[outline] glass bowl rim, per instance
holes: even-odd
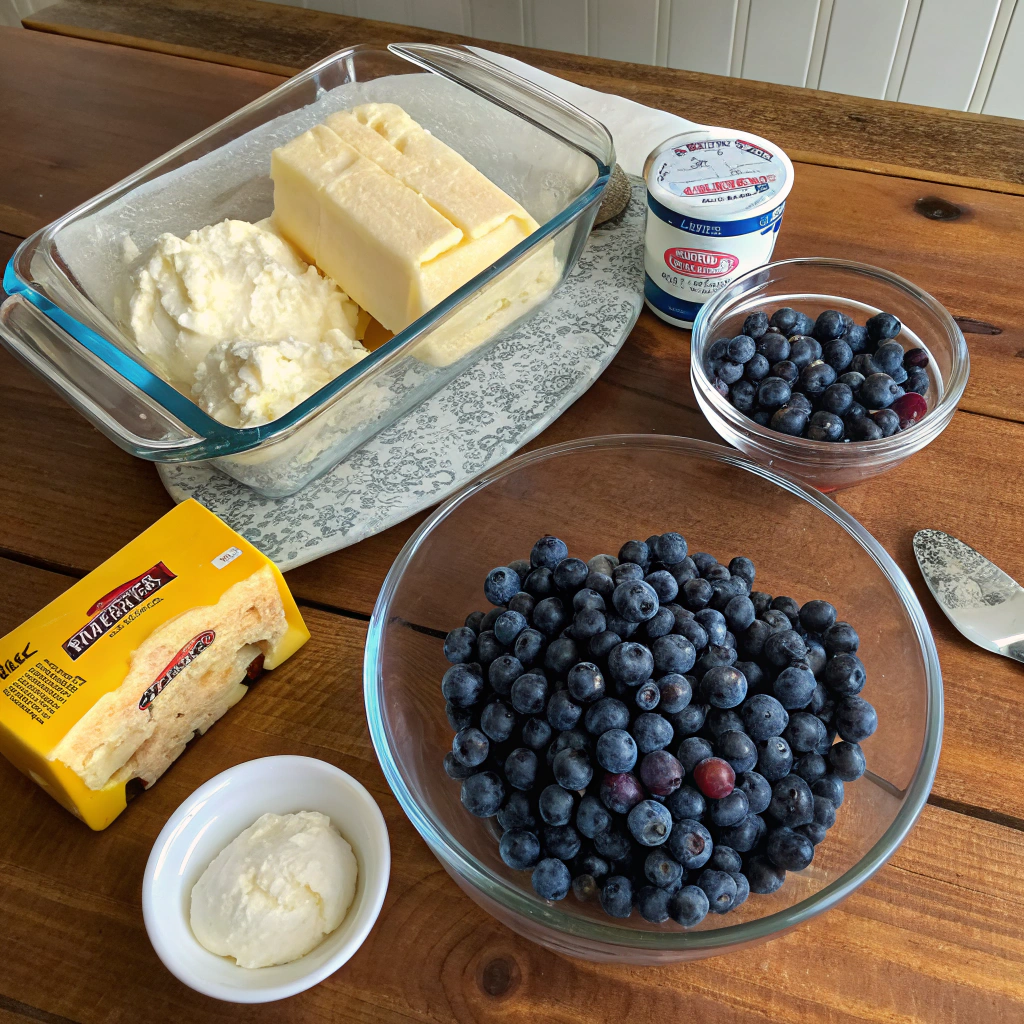
[[[826,496],[787,474],[770,470],[722,445],[670,435],[620,434],[577,439],[516,456],[475,479],[436,509],[408,539],[389,571],[370,617],[364,657],[364,704],[371,739],[385,777],[407,817],[445,867],[451,869],[505,909],[545,927],[588,942],[647,951],[711,951],[765,939],[789,929],[836,905],[875,873],[896,850],[918,818],[929,795],[937,767],[943,726],[943,693],[939,660],[927,619],[911,585],[890,555],[852,516]],[[814,506],[848,532],[883,573],[909,617],[923,658],[927,686],[924,741],[921,756],[904,796],[904,803],[876,843],[843,875],[795,905],[757,919],[704,931],[643,931],[573,916],[513,885],[479,864],[436,818],[424,811],[413,797],[393,757],[382,713],[382,637],[396,589],[413,557],[433,528],[479,491],[526,466],[578,452],[595,449],[627,449],[631,447],[674,451],[748,471]]]
[[[707,415],[712,411],[734,429],[758,441],[763,448],[779,452],[792,461],[845,466],[860,462],[864,457],[882,460],[908,455],[922,448],[946,428],[961,399],[969,377],[970,357],[964,334],[947,309],[933,296],[902,276],[871,264],[829,257],[808,256],[770,262],[746,272],[717,294],[701,308],[694,322],[691,335],[691,380]],[[953,352],[951,371],[941,399],[913,429],[875,440],[859,441],[846,445],[789,436],[762,426],[738,410],[712,387],[703,365],[703,353],[710,341],[710,325],[713,319],[746,282],[774,268],[801,266],[824,268],[880,280],[902,291],[927,308],[947,333]]]

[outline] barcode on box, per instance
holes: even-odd
[[[232,546],[213,559],[212,564],[218,569],[224,568],[244,553],[237,546]]]

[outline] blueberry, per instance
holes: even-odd
[[[468,615],[465,621],[465,626],[471,629],[475,634],[481,631],[484,614],[482,611],[474,611]]]
[[[535,891],[542,899],[553,901],[561,900],[567,895],[571,884],[571,878],[569,870],[564,862],[556,858],[546,858],[539,861],[532,871],[532,884]]]
[[[811,786],[827,773],[827,765],[824,758],[816,752],[812,752],[803,755],[795,761],[791,772],[801,777]]]
[[[549,637],[555,637],[567,623],[567,619],[563,604],[560,598],[552,596],[544,598],[537,602],[533,615],[533,627]]]
[[[557,564],[569,555],[566,544],[557,537],[546,535],[536,542],[531,551],[530,563],[535,569],[541,567],[553,570]]]
[[[565,678],[570,670],[579,660],[579,650],[574,640],[569,637],[558,637],[549,644],[544,655],[544,669],[556,678]]]
[[[855,371],[849,371],[840,375],[837,380],[837,384],[842,384],[848,387],[854,396],[858,394],[865,378],[865,374]]]
[[[704,649],[709,643],[707,632],[695,619],[681,620],[677,618],[673,632],[678,635],[686,638],[693,645],[695,652]]]
[[[718,800],[711,800],[709,804],[709,816],[713,825],[720,828],[737,825],[747,816],[749,808],[747,797],[741,789],[735,789],[727,796]]]
[[[670,915],[668,909],[670,894],[667,890],[653,886],[644,886],[637,892],[637,907],[640,914],[646,921],[656,924],[661,924],[668,920]]]
[[[588,703],[599,699],[605,695],[605,682],[604,677],[597,665],[589,662],[579,662],[569,671],[567,679],[569,692],[575,702]]]
[[[914,368],[909,371],[907,380],[905,383],[905,389],[908,393],[911,392],[926,396],[930,387],[930,379],[926,370],[919,368]]]
[[[633,737],[624,728],[611,728],[600,734],[597,741],[595,752],[597,763],[609,773],[623,773],[631,771],[637,760],[637,745]]]
[[[567,691],[556,691],[549,700],[546,712],[547,720],[552,728],[559,731],[573,729],[581,714],[581,708],[572,702]]]
[[[547,641],[542,634],[531,628],[525,628],[516,638],[513,647],[513,654],[525,668],[531,668],[540,661]]]
[[[488,704],[481,713],[480,720],[480,730],[490,739],[497,743],[502,743],[509,739],[516,725],[516,716],[508,705],[498,699]]]
[[[779,669],[801,660],[806,656],[806,644],[800,636],[790,628],[775,632],[766,639],[764,649],[764,655],[770,664]]]
[[[769,832],[766,853],[771,862],[784,871],[799,871],[804,869],[812,862],[814,854],[814,846],[806,836],[787,827],[781,827]]]
[[[798,311],[796,315],[796,319],[792,327],[788,336],[791,337],[795,335],[807,336],[812,334],[814,326],[815,320],[806,314]]]
[[[617,829],[613,828],[598,834],[594,839],[593,843],[595,849],[600,856],[614,863],[620,863],[629,858],[632,852],[632,843],[629,837]]]
[[[731,666],[719,666],[708,669],[701,681],[701,691],[703,699],[716,708],[736,708],[743,702],[747,692],[747,681],[743,674]]]
[[[574,611],[586,606],[596,607],[602,611],[606,611],[615,585],[612,576],[590,571],[583,587],[574,597]],[[593,600],[594,595],[598,596],[602,599],[599,607]],[[578,599],[581,603],[577,604]]]
[[[823,394],[825,390],[835,382],[837,375],[835,369],[826,362],[816,361],[808,365],[801,370],[799,381],[799,388],[802,392],[811,397]]]
[[[795,364],[801,370],[820,358],[822,354],[821,344],[813,338],[805,336],[798,336],[790,339],[790,345],[789,360]]]
[[[638,708],[642,711],[648,712],[652,711],[659,705],[661,693],[658,685],[653,680],[649,680],[639,686],[635,692],[635,702]]]
[[[727,351],[728,359],[736,364],[743,364],[756,354],[756,346],[755,339],[744,334],[740,334],[731,339],[728,344]]]
[[[515,789],[525,791],[532,789],[536,782],[538,767],[538,761],[536,753],[527,747],[519,747],[510,752],[504,761],[504,772],[506,780]]]
[[[767,812],[782,825],[791,828],[814,821],[814,798],[808,783],[799,776],[792,773],[774,784],[772,798]]]
[[[691,684],[685,675],[671,673],[663,676],[657,683],[659,694],[659,699],[658,703],[663,713],[673,713],[683,710],[690,702],[692,695]]]
[[[773,694],[788,712],[806,707],[815,691],[816,681],[806,662],[797,662],[782,670],[773,683]]]
[[[553,570],[554,583],[560,590],[574,592],[583,587],[590,571],[588,564],[579,559],[572,557],[566,557],[559,561]]]
[[[534,750],[541,750],[550,743],[553,731],[549,723],[543,718],[535,717],[528,720],[524,725],[522,731],[522,737],[524,744]]]
[[[642,580],[646,574],[644,569],[640,564],[633,562],[625,561],[616,566],[612,572],[613,583],[617,586],[623,583],[636,580]]]
[[[809,839],[813,846],[819,845],[826,838],[828,829],[816,822],[812,822],[798,827],[796,831]]]
[[[791,388],[799,378],[800,370],[791,360],[781,360],[771,366],[769,372],[770,376],[779,378],[789,384]]]
[[[490,749],[488,737],[479,729],[470,726],[455,734],[452,745],[452,753],[458,762],[467,767],[476,767],[482,764],[487,758]]]
[[[709,901],[703,890],[694,885],[688,885],[681,888],[670,896],[668,906],[669,914],[672,920],[681,926],[688,928],[696,926],[705,918],[709,910]]]
[[[881,428],[867,415],[852,416],[848,415],[844,421],[847,434],[853,441],[879,440],[883,435]]]
[[[787,775],[792,767],[793,757],[791,750],[787,742],[780,735],[758,742],[758,753],[757,772],[769,782],[775,782]]]
[[[538,600],[553,595],[556,591],[551,568],[541,567],[533,570],[523,583],[523,590]]]
[[[848,343],[841,338],[824,343],[822,350],[822,358],[824,362],[832,367],[838,375],[843,373],[852,363],[854,353]]]
[[[571,860],[577,856],[581,847],[581,840],[579,834],[569,825],[545,827],[542,836],[545,855],[565,861]]]
[[[762,614],[761,620],[770,626],[772,632],[788,631],[791,627],[792,623],[788,616],[776,608],[772,607]]]
[[[540,844],[536,835],[524,828],[510,828],[503,834],[499,843],[499,851],[501,858],[506,865],[516,870],[528,870],[536,865],[540,856]]]
[[[824,343],[840,337],[845,331],[847,326],[841,313],[835,310],[827,310],[818,315],[814,325],[813,336],[818,340]]]
[[[463,764],[459,761],[451,751],[447,751],[443,760],[443,766],[445,771],[449,778],[460,781],[466,779],[480,771],[478,767],[470,767]]]
[[[668,796],[665,800],[665,804],[675,821],[686,819],[700,820],[705,811],[706,806],[705,797],[695,788],[685,784]]]
[[[611,827],[613,820],[611,814],[593,794],[586,794],[581,801],[576,814],[576,828],[583,835],[591,840]]]
[[[754,384],[757,383],[769,374],[770,370],[770,364],[768,359],[762,353],[757,353],[744,365],[744,379]]]
[[[842,440],[845,428],[843,420],[838,415],[820,409],[812,415],[809,422],[806,435],[811,440],[833,443]]]
[[[566,749],[561,751],[556,755],[552,764],[552,769],[556,782],[565,789],[576,791],[585,789],[589,784],[593,776],[593,768],[587,754],[581,750]]]
[[[816,794],[813,798],[813,823],[822,826],[827,830],[834,825],[836,818],[836,811],[835,807],[829,799]]]
[[[786,337],[774,331],[770,331],[761,336],[756,343],[756,351],[765,357],[770,365],[789,358],[790,352],[790,344]]]
[[[471,708],[460,708],[454,705],[450,702],[446,700],[445,709],[446,717],[452,729],[456,732],[472,724],[473,720],[473,712]]]
[[[533,832],[536,828],[537,823],[529,798],[525,793],[514,789],[497,812],[497,820],[502,829],[525,828]]]
[[[640,766],[640,779],[649,792],[654,796],[667,797],[681,786],[685,772],[680,762],[665,750],[659,749],[645,755]]]
[[[619,645],[622,641],[619,635],[609,630],[607,630],[589,639],[588,648],[591,658],[597,659],[606,658],[615,647]]]
[[[877,713],[872,705],[858,696],[845,696],[837,703],[834,722],[839,736],[842,740],[854,743],[860,743],[874,733],[878,725]]]
[[[527,628],[527,620],[521,613],[511,610],[506,610],[497,617],[492,628],[498,642],[505,646],[511,646],[522,631]]]
[[[892,375],[896,369],[902,367],[904,354],[902,346],[898,342],[890,341],[880,345],[872,357],[873,362],[880,372]]]
[[[445,638],[443,652],[446,659],[453,664],[473,662],[475,654],[476,632],[467,626],[463,626],[451,631]]]
[[[658,846],[650,851],[645,858],[644,867],[644,875],[651,884],[669,893],[676,891],[681,884],[684,874],[682,866],[667,853],[663,846]]]
[[[815,751],[825,738],[827,730],[824,724],[815,715],[805,712],[796,712],[791,715],[789,724],[783,734],[783,738],[788,742],[794,753],[803,754]]]
[[[646,575],[644,582],[653,589],[659,601],[664,604],[674,601],[679,591],[679,585],[671,574],[665,570],[659,570]]]
[[[781,735],[787,726],[789,719],[788,712],[777,699],[767,694],[754,694],[743,703],[739,712],[748,734],[752,740],[759,742]]]
[[[834,692],[841,695],[855,695],[860,693],[864,686],[866,678],[864,665],[856,654],[839,653],[832,657],[827,663],[824,675],[826,685]]]
[[[474,663],[456,664],[446,670],[442,679],[442,692],[446,700],[458,708],[467,708],[478,702],[483,694],[484,684],[480,666]]]
[[[751,858],[746,867],[746,874],[749,881],[750,891],[759,894],[770,894],[776,892],[784,883],[786,873],[784,869],[779,868],[766,857],[758,855]]]
[[[827,654],[821,644],[813,636],[809,635],[804,639],[807,646],[807,654],[804,660],[817,680],[824,670],[827,659]]]
[[[654,750],[661,749],[668,745],[673,739],[673,725],[661,715],[654,713],[642,713],[634,721],[632,725],[632,734],[635,740],[637,748],[641,753],[647,754]]]
[[[740,654],[747,658],[757,658],[763,653],[764,645],[772,630],[769,624],[760,619],[756,619],[748,628],[738,636],[738,649]],[[758,604],[752,600],[756,610]]]
[[[718,645],[723,644],[728,627],[724,615],[716,609],[704,608],[695,613],[695,621],[704,628],[711,644]]]
[[[895,337],[900,333],[902,326],[899,320],[891,314],[880,312],[867,320],[866,327],[868,336],[872,342],[878,344]]]
[[[857,742],[843,741],[832,746],[829,751],[828,758],[831,770],[839,779],[845,782],[854,781],[862,776],[866,767],[866,761],[862,750]]]
[[[860,391],[860,400],[868,409],[873,410],[887,408],[898,396],[899,387],[888,373],[876,372],[866,377]]]
[[[608,669],[612,679],[630,686],[635,686],[652,676],[654,669],[654,659],[650,650],[642,644],[631,642],[624,642],[612,649],[608,656]]]
[[[757,389],[757,400],[760,407],[767,411],[773,410],[785,405],[791,396],[791,389],[789,384],[780,377],[769,376],[762,380]]]
[[[788,336],[793,330],[801,315],[796,311],[790,307],[781,307],[774,312],[769,321],[770,326],[776,329],[784,335]]]
[[[846,414],[853,403],[853,392],[849,385],[841,382],[837,382],[829,386],[822,395],[821,402],[822,410],[841,417]]]
[[[676,581],[677,585],[681,588],[687,581],[697,578],[699,574],[691,558],[687,557],[679,562],[669,565],[667,569]]]
[[[800,607],[799,614],[799,623],[810,632],[822,633],[830,627],[836,620],[836,609],[830,603],[820,600],[810,600]]]
[[[632,911],[633,892],[630,880],[623,876],[611,876],[604,883],[600,890],[600,902],[603,909],[609,916],[620,918],[628,918]]]
[[[838,808],[842,805],[844,798],[844,783],[835,773],[829,773],[812,783],[812,792],[817,796],[822,796],[830,800],[834,807]]]
[[[729,911],[737,894],[737,885],[735,879],[728,873],[709,868],[700,873],[697,883],[698,887],[704,892],[708,899],[710,912],[718,914],[723,914]]]
[[[653,587],[642,581],[634,580],[619,584],[612,595],[612,602],[618,614],[628,621],[641,622],[651,618],[657,613],[659,606],[659,597]]]
[[[755,621],[755,608],[748,596],[736,596],[731,598],[725,607],[723,612],[728,628],[735,633],[745,630]]]
[[[763,776],[753,770],[737,774],[736,788],[742,791],[747,796],[749,812],[756,815],[762,813],[768,808],[772,795],[771,785]]]
[[[691,702],[687,707],[678,712],[668,716],[678,737],[688,737],[700,731],[705,722],[708,709],[708,705],[700,704]]]
[[[627,823],[629,830],[636,842],[646,847],[658,846],[665,842],[671,832],[673,825],[670,813],[663,805],[653,800],[647,799],[635,805],[628,814]]]
[[[713,595],[712,585],[703,579],[693,579],[684,583],[682,589],[683,601],[688,609],[695,611],[705,608]]]
[[[556,784],[550,784],[541,791],[538,800],[538,809],[541,819],[548,825],[554,826],[568,824],[571,818],[575,800],[572,794]]]
[[[713,845],[710,833],[700,822],[690,819],[683,819],[674,823],[667,839],[668,852],[687,870],[694,870],[703,867],[711,856]]]
[[[635,563],[643,568],[650,563],[650,551],[648,546],[645,542],[637,540],[629,540],[619,550],[618,557],[620,563]]]
[[[520,661],[512,655],[503,654],[490,663],[488,670],[488,680],[492,688],[499,694],[503,696],[509,696],[513,684],[525,671],[524,667]]]
[[[736,730],[728,730],[718,737],[715,744],[715,753],[730,764],[737,775],[752,770],[756,764],[758,755],[755,743],[746,733]]]
[[[826,651],[831,656],[846,653],[855,653],[859,646],[859,638],[856,632],[850,624],[842,621],[833,624],[822,636],[822,641]]]
[[[524,616],[527,620],[531,619],[536,602],[535,598],[526,591],[520,591],[508,602],[508,610],[517,612]]]
[[[464,806],[470,813],[480,817],[490,817],[497,813],[501,806],[505,795],[504,785],[498,775],[490,771],[482,771],[464,780],[461,789],[461,800]]]
[[[690,641],[683,636],[674,634],[660,637],[652,642],[651,649],[655,670],[658,675],[677,674],[682,675],[689,671],[694,665],[696,661],[696,652]]]
[[[751,812],[735,824],[717,829],[716,836],[716,843],[720,843],[740,853],[746,853],[756,848],[761,842],[768,829],[761,816]]]
[[[767,314],[762,311],[756,311],[749,314],[745,319],[742,326],[743,334],[755,339],[759,338],[769,330],[769,320]]]

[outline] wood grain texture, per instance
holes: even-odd
[[[940,110],[710,75],[488,42],[489,47],[598,90],[623,94],[641,102],[707,123],[730,125],[771,138],[796,159],[882,173],[898,173],[936,181],[976,185],[1012,192],[1024,192],[1024,169],[1018,156],[1024,143],[1024,122]],[[61,0],[24,21],[31,28],[214,60],[277,73],[290,74],[345,46],[360,42],[430,41],[450,44],[480,42],[463,36],[247,0]]]
[[[150,791],[138,797],[107,831],[93,834],[7,764],[0,760],[7,826],[0,837],[0,959],[8,1011],[18,1020],[17,1004],[76,1021],[254,1021],[620,1021],[641,1006],[650,1020],[686,1011],[693,1019],[740,1024],[833,1022],[899,1024],[1017,1020],[1024,1011],[1024,885],[1017,866],[1024,855],[1024,833],[930,806],[891,863],[838,909],[775,941],[731,955],[727,971],[715,960],[656,969],[595,965],[559,958],[521,939],[485,915],[451,882],[398,807],[376,763],[362,714],[360,665],[365,626],[344,617],[305,608],[313,639],[295,657],[271,674],[179,759]],[[171,811],[204,781],[241,760],[285,752],[320,757],[350,772],[369,788],[385,814],[392,846],[392,878],[381,918],[365,945],[341,971],[313,990],[281,1003],[242,1009],[200,997],[180,984],[159,964],[145,936],[139,904],[142,875],[151,844]],[[5,629],[71,581],[0,559],[0,629]]]

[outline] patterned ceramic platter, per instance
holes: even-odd
[[[367,538],[436,503],[472,479],[508,457],[547,427],[598,378],[626,339],[642,308],[645,191],[642,180],[633,178],[630,205],[620,218],[594,229],[576,267],[549,303],[446,387],[388,427],[331,470],[294,495],[281,499],[264,498],[205,463],[158,465],[161,480],[176,502],[192,496],[213,511],[286,570]]]

